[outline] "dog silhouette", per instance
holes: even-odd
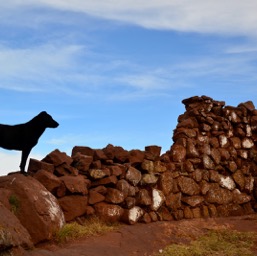
[[[20,168],[21,173],[25,174],[25,167],[27,159],[33,147],[37,144],[40,137],[42,135],[46,128],[55,128],[59,126],[59,125],[45,110],[26,123],[14,125],[10,125],[0,124],[0,147],[10,150],[17,150],[22,151],[21,157]]]

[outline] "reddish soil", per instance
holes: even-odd
[[[183,220],[179,221],[161,222],[157,222],[149,224],[121,225],[117,231],[108,233],[104,235],[95,237],[85,238],[65,244],[61,246],[52,244],[48,244],[27,253],[28,256],[69,256],[73,255],[78,256],[114,256],[135,256],[133,255],[148,256],[153,255],[157,253],[167,245],[173,243],[187,243],[200,236],[205,234],[208,230],[219,229],[231,229],[246,232],[244,231],[257,232],[257,214],[240,217],[218,218]],[[255,255],[257,255],[257,251],[256,249]]]

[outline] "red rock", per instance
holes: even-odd
[[[215,183],[210,185],[210,188],[205,197],[205,199],[208,203],[213,204],[228,204],[232,202],[233,200],[233,196],[231,192],[229,190],[221,188],[218,184]]]
[[[111,172],[111,175],[119,176],[125,172],[125,168],[123,166],[119,165],[113,165],[115,166],[110,166],[109,168]]]
[[[183,170],[187,172],[187,173],[191,173],[195,171],[194,169],[194,165],[193,164],[190,160],[186,160],[183,164]]]
[[[192,179],[187,177],[182,176],[178,178],[178,185],[182,193],[189,195],[198,195],[200,192],[200,188],[198,184]]]
[[[124,204],[125,202],[124,206],[125,204],[125,208],[130,209],[136,205],[136,199],[133,197],[128,197],[126,198]]]
[[[199,169],[196,169],[194,172],[192,172],[191,176],[198,184],[201,180],[202,182],[203,176],[203,170]]]
[[[128,181],[135,186],[139,183],[142,177],[141,172],[135,168],[131,166],[130,165],[126,173],[126,180]]]
[[[105,154],[103,150],[99,149],[96,149],[94,152],[94,158],[95,162],[97,160],[104,161],[102,160],[107,160],[108,158]]]
[[[104,202],[101,202],[96,204],[95,203],[94,207],[97,215],[103,220],[109,222],[118,222],[121,218],[124,212],[124,209],[118,205],[108,204]]]
[[[119,204],[123,202],[125,198],[124,199],[124,195],[120,190],[112,188],[107,188],[107,195],[106,193],[105,201],[111,203],[115,204]]]
[[[72,175],[77,176],[78,174],[78,170],[75,168],[71,166],[66,163],[63,163],[55,167],[55,171],[54,173],[58,176]]]
[[[167,171],[165,172],[160,175],[159,182],[159,188],[162,192],[163,190],[164,195],[168,195],[172,192],[173,188],[173,183],[174,183],[172,175],[173,174],[169,171]]]
[[[152,211],[149,213],[149,217],[150,216],[152,221],[154,222],[158,221],[158,217],[156,213]]]
[[[65,163],[70,166],[73,161],[73,159],[66,154],[67,153],[61,152],[57,149],[47,155],[42,161],[48,163],[55,165],[53,166],[58,166]]]
[[[144,213],[144,214],[141,219],[141,223],[142,222],[147,224],[152,222],[152,221],[151,217],[149,213]]]
[[[244,175],[241,170],[237,170],[232,176],[235,182],[241,191],[244,190],[245,186],[245,179]]]
[[[221,161],[225,161],[230,159],[230,154],[228,150],[223,148],[219,148],[220,155],[221,157]]]
[[[80,153],[84,155],[93,157],[94,155],[94,150],[92,148],[83,146],[75,146],[74,148],[73,146],[72,153],[72,157],[76,155],[78,153]]]
[[[72,157],[73,159],[73,166],[81,172],[86,172],[88,171],[90,167],[93,162],[93,157],[91,156],[84,155],[79,152],[78,152]]]
[[[204,168],[207,169],[215,169],[215,165],[211,158],[206,154],[204,154],[202,159]]]
[[[107,157],[108,159],[113,160],[115,155],[115,150],[113,145],[112,144],[108,144],[103,150],[103,151]]]
[[[165,203],[167,207],[173,211],[175,211],[179,209],[180,207],[181,209],[181,197],[182,197],[181,193],[178,193],[174,194],[170,194],[166,196],[166,198]]]
[[[201,210],[198,206],[197,208],[193,208],[192,210],[193,216],[193,218],[201,218],[202,217]]]
[[[129,194],[130,190],[130,184],[124,179],[122,179],[118,181],[116,187],[119,190],[123,193],[125,199]]]
[[[113,184],[113,185],[117,184],[118,181],[116,176],[113,175],[111,176],[97,180],[97,181],[92,182],[92,186],[106,185],[109,184],[109,185]]]
[[[67,221],[71,221],[75,219],[77,217],[79,217],[85,214],[87,209],[88,203],[88,197],[86,196],[74,195],[70,195],[72,196],[67,196],[63,197],[58,200],[61,207],[64,213],[65,219]]]
[[[100,194],[105,195],[107,192],[107,188],[104,186],[101,185],[90,189],[92,191],[94,191],[100,193]]]
[[[38,171],[39,170],[44,170],[49,172],[52,173],[54,172],[54,166],[55,165],[51,164],[45,162],[30,158],[29,164],[28,167],[28,173],[34,173]]]
[[[101,194],[93,190],[90,190],[89,193],[89,198],[88,203],[92,205],[103,201],[105,200],[105,196],[104,196]]]
[[[252,116],[251,119],[251,128],[254,132],[255,131],[257,130],[257,116],[255,115],[256,116]]]
[[[210,217],[217,217],[218,215],[217,209],[215,205],[211,204],[209,205],[208,206]]]
[[[128,162],[129,158],[130,155],[128,151],[123,149],[122,147],[117,147],[117,146],[113,149],[115,149],[114,152],[114,160],[119,163],[123,163]]]
[[[61,180],[53,174],[45,170],[38,170],[33,177],[40,182],[40,183],[44,185],[46,189],[52,193],[55,193],[59,186],[60,188],[62,181]]]
[[[204,200],[205,199],[201,196],[192,196],[188,197],[188,196],[186,197],[182,197],[182,201],[192,207],[195,207],[201,204]]]
[[[40,183],[35,179],[31,177],[26,177],[20,174],[15,174],[13,175],[0,177],[0,188],[5,188],[12,191],[12,195],[15,200],[14,204],[17,209],[16,215],[24,227],[27,229],[31,236],[33,243],[37,244],[42,241],[51,240],[56,232],[64,225],[64,218],[63,213],[60,208],[56,198]]]
[[[230,140],[232,144],[232,146],[236,149],[240,149],[241,147],[241,142],[240,138],[236,137],[232,137],[231,139],[230,137]]]
[[[145,189],[140,189],[137,195],[136,201],[137,199],[137,205],[143,205],[145,206],[150,205],[152,204],[152,200],[151,196],[150,196],[148,191]]]
[[[214,137],[212,137],[209,139],[210,145],[214,148],[219,148],[220,145],[219,142],[218,138]]]
[[[159,217],[160,221],[169,221],[173,220],[173,218],[171,214],[167,208],[163,206],[158,210],[158,212],[157,213]]]
[[[183,146],[179,145],[175,145],[177,144],[173,145],[171,149],[172,157],[173,161],[176,162],[181,162],[185,160],[186,156],[186,150]]]
[[[221,155],[219,150],[215,148],[212,148],[211,150],[211,154],[210,154],[212,159],[213,159],[215,165],[219,165],[221,160]]]
[[[190,207],[185,207],[184,210],[184,218],[189,219],[190,219],[194,218],[192,210],[191,211]]]
[[[97,180],[97,179],[101,179],[105,177],[110,175],[109,171],[110,170],[106,168],[104,169],[90,169],[89,171],[90,177]]]
[[[197,149],[196,150],[195,142],[191,139],[190,138],[187,142],[186,149],[186,154],[188,158],[192,158],[199,157],[199,153]]]
[[[65,187],[64,183],[60,183],[62,184],[57,188],[55,195],[56,197],[60,198],[65,196],[66,194],[66,190],[67,192],[66,185]]]
[[[86,216],[90,215],[94,215],[95,213],[95,209],[91,206],[87,206],[85,215],[88,215]]]
[[[220,205],[217,207],[217,211],[218,215],[223,217],[234,216],[238,216],[243,215],[244,211],[243,213],[243,209],[240,205],[232,204],[229,204],[225,205]]]
[[[248,110],[250,111],[254,111],[255,109],[255,107],[252,101],[246,101],[248,102],[241,103],[237,106],[240,107],[244,107]]]
[[[154,160],[154,161],[159,159],[161,151],[161,147],[153,145],[151,146],[146,146],[145,149],[145,155],[146,159],[150,160]]]
[[[201,217],[202,215],[205,219],[206,218],[210,217],[209,211],[207,206],[203,205],[201,208]]]
[[[144,211],[139,207],[138,206],[134,206],[133,208],[126,210],[124,210],[124,212],[122,216],[122,220],[127,223],[132,225],[138,222],[143,215],[144,215]]]
[[[13,255],[12,250],[16,248],[22,247],[25,249],[31,249],[33,248],[33,244],[31,240],[31,237],[27,230],[23,227],[21,223],[16,216],[12,213],[0,203],[0,217],[1,215],[0,222],[1,231],[0,248],[0,254],[3,255]],[[5,250],[7,250],[6,254]]]
[[[233,203],[238,204],[243,204],[251,201],[252,197],[251,199],[251,196],[245,193],[241,193],[238,189],[234,189],[236,190],[232,191],[233,195]]]
[[[132,165],[142,163],[145,157],[145,152],[138,150],[131,150],[129,153],[129,161]]]
[[[11,190],[4,188],[0,188],[0,203],[2,203],[5,207],[6,208],[10,211],[14,210],[11,208],[16,207],[9,204],[11,203],[9,202],[11,197],[13,196],[13,192]],[[1,245],[0,247],[1,249]]]
[[[80,175],[76,176],[64,176],[60,177],[60,179],[64,184],[68,191],[73,194],[76,193],[78,193],[84,195],[88,194],[87,184],[85,179],[84,176]]]
[[[141,185],[153,185],[157,183],[159,178],[158,176],[152,173],[147,173],[149,174],[143,174],[141,180]]]

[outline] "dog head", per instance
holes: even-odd
[[[42,122],[45,126],[47,128],[57,128],[59,125],[59,123],[54,120],[46,111],[42,111],[38,116],[38,117],[41,123]]]

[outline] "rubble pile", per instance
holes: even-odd
[[[256,207],[255,199],[256,195],[255,182],[257,175],[257,149],[255,143],[257,139],[257,112],[252,102],[241,103],[237,107],[225,106],[225,102],[217,101],[205,96],[200,97],[196,96],[182,101],[186,108],[185,113],[179,116],[177,126],[173,134],[174,143],[166,153],[161,154],[161,146],[147,146],[144,151],[140,150],[127,150],[110,144],[102,149],[94,149],[84,146],[75,146],[72,151],[71,156],[57,150],[50,153],[41,161],[31,159],[28,172],[46,187],[57,199],[64,213],[66,221],[70,221],[82,216],[86,216],[95,214],[107,221],[123,221],[130,224],[141,222],[147,223],[160,220],[171,220],[175,219],[241,215],[252,213]]]

